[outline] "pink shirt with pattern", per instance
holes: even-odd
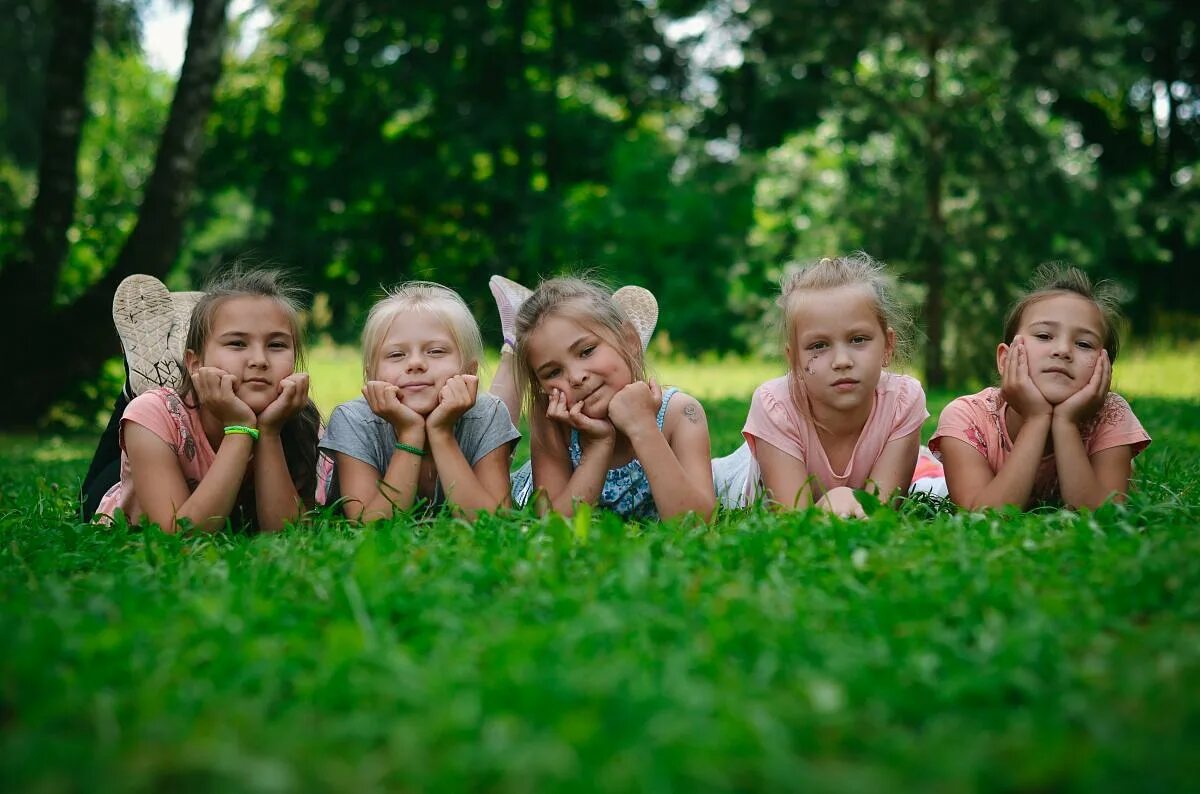
[[[124,428],[127,423],[132,422],[147,428],[166,443],[173,450],[190,492],[194,490],[211,467],[216,455],[205,434],[198,409],[187,406],[175,390],[168,388],[157,388],[138,396],[129,403],[122,416],[120,437],[121,453],[121,478],[103,497],[97,509],[97,516],[103,518],[110,517],[117,508],[122,508],[130,524],[138,522],[144,512],[135,494],[128,456],[125,450]]]
[[[1005,417],[1006,404],[998,387],[989,387],[976,394],[960,397],[951,402],[940,415],[937,429],[929,444],[930,449],[941,458],[941,438],[954,438],[969,444],[985,457],[993,473],[998,473],[1012,451],[1013,442],[1008,432]],[[1110,392],[1097,415],[1079,428],[1088,457],[1103,450],[1126,445],[1131,446],[1134,457],[1152,441],[1126,400],[1118,394]],[[1061,502],[1054,454],[1043,456],[1036,474],[1031,498],[1034,503]]]
[[[876,388],[873,406],[849,460],[841,472],[835,472],[819,439],[806,394],[797,380],[788,375],[764,383],[755,391],[743,432],[757,466],[756,444],[761,439],[803,463],[808,474],[816,479],[815,498],[836,487],[864,488],[887,443],[917,431],[928,416],[924,392],[919,382],[912,377],[884,372]],[[793,394],[793,383],[798,392]]]

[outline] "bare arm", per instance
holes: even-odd
[[[410,452],[397,449],[393,454],[386,471],[381,480],[379,471],[373,465],[342,452],[336,452],[335,461],[340,492],[343,498],[343,511],[348,518],[365,522],[392,516],[395,510],[408,510],[415,501],[422,458]]]
[[[776,505],[786,509],[802,509],[808,507],[813,501],[809,475],[804,461],[799,460],[760,438],[756,438],[754,448],[761,472],[764,488],[769,499]]]
[[[1103,407],[1111,381],[1111,365],[1106,351],[1101,351],[1094,366],[1088,383],[1076,393],[1055,407],[1051,427],[1060,491],[1064,501],[1068,506],[1095,508],[1111,497],[1122,502],[1127,494],[1132,468],[1133,447],[1125,445],[1103,450],[1088,458],[1079,429],[1080,423],[1094,416]]]
[[[940,441],[950,499],[957,504],[971,510],[1008,505],[1027,506],[1031,497],[1036,473],[1041,461],[1050,424],[1048,417],[1037,417],[1025,422],[1009,456],[999,471],[994,475],[986,458],[970,444],[959,439],[945,437]]]
[[[1072,422],[1054,422],[1053,431],[1056,466],[1060,490],[1064,503],[1071,507],[1096,508],[1109,499],[1120,502],[1125,501],[1132,471],[1133,448],[1126,445],[1106,449],[1088,457],[1077,425]]]
[[[600,497],[615,443],[615,434],[589,440],[581,433],[581,458],[579,466],[572,471],[568,450],[569,427],[564,420],[553,420],[550,415],[567,414],[560,404],[556,414],[549,406],[546,413],[535,410],[530,418],[531,454],[534,487],[544,494],[537,507],[542,514],[552,510],[566,516],[572,516],[576,500],[596,504]]]
[[[708,427],[702,406],[691,396],[679,392],[669,404],[664,430],[657,428],[657,407],[649,416],[649,422],[638,423],[627,435],[646,474],[659,515],[664,519],[692,512],[709,519],[715,509],[716,499],[713,485]],[[636,388],[645,388],[646,384],[630,384]],[[650,383],[654,393],[658,388]],[[658,392],[656,403],[662,399]]]
[[[505,443],[482,458],[473,467],[469,464],[452,432],[430,431],[429,440],[434,461],[447,503],[460,507],[470,519],[482,511],[493,511],[511,504],[508,469],[509,445]]]
[[[124,428],[125,449],[129,460],[134,490],[146,515],[167,533],[174,533],[185,520],[200,530],[214,532],[224,529],[244,479],[253,447],[253,439],[247,435],[231,435],[224,438],[211,467],[194,492],[190,491],[174,452],[168,444],[147,428],[129,421]]]
[[[866,489],[886,498],[897,491],[906,492],[911,483],[917,460],[920,443],[920,431],[916,430],[906,436],[890,441],[886,444],[869,476]]]
[[[283,425],[306,407],[309,381],[307,373],[295,373],[281,381],[279,395],[258,417],[260,436],[252,463],[257,518],[260,529],[266,532],[281,531],[286,521],[298,519],[305,507],[289,472],[280,435]]]

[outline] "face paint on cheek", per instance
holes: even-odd
[[[810,356],[805,366],[804,371],[811,376],[816,374],[816,369],[815,365],[822,356],[825,351],[818,351]]]

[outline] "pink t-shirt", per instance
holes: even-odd
[[[138,396],[129,403],[122,416],[120,442],[122,451],[120,480],[103,497],[97,509],[97,517],[110,517],[117,508],[121,508],[131,524],[140,520],[143,510],[136,497],[128,457],[125,451],[124,430],[126,423],[133,422],[147,428],[171,447],[190,490],[194,491],[213,463],[216,454],[206,437],[198,410],[187,406],[175,390],[168,388],[157,388]]]
[[[808,474],[816,479],[814,494],[817,498],[836,487],[864,488],[886,444],[918,430],[929,415],[922,386],[912,377],[883,372],[875,391],[874,404],[844,471],[834,472],[819,438],[802,384],[788,375],[765,382],[755,391],[743,433],[757,464],[756,443],[762,440],[802,462]]]
[[[955,438],[971,445],[986,458],[993,473],[998,473],[1011,453],[1013,444],[1007,429],[1005,415],[1006,404],[998,387],[989,387],[976,394],[960,397],[951,402],[941,413],[936,431],[929,443],[930,450],[941,457],[941,438]],[[1079,429],[1088,457],[1107,448],[1130,445],[1135,456],[1149,444],[1151,439],[1132,411],[1127,401],[1118,394],[1110,392],[1098,414]],[[1043,456],[1035,478],[1032,496],[1032,502],[1061,502],[1054,454]]]

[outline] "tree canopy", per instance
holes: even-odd
[[[462,292],[494,338],[486,278],[495,272],[533,284],[541,275],[592,268],[613,282],[645,284],[660,297],[664,341],[682,352],[772,349],[775,283],[787,264],[861,248],[892,265],[924,326],[920,363],[931,385],[965,382],[986,372],[1004,308],[1037,263],[1063,258],[1124,286],[1131,323],[1141,334],[1193,327],[1200,299],[1186,284],[1200,239],[1195,170],[1200,163],[1200,96],[1195,15],[1178,3],[1082,0],[1042,3],[823,0],[629,0],[600,4],[544,0],[386,4],[355,0],[265,1],[269,24],[251,48],[231,46],[226,3],[196,0],[183,70],[178,80],[150,69],[138,44],[143,5],[131,0],[0,0],[8,24],[0,33],[0,274],[10,311],[27,323],[67,324],[90,339],[64,368],[12,347],[42,408],[118,350],[103,309],[116,282],[127,272],[153,272],[177,287],[197,285],[211,268],[243,255],[292,267],[321,300],[310,327],[339,341],[353,341],[380,286],[414,278],[436,280]],[[37,410],[16,410],[8,422],[32,422]]]

